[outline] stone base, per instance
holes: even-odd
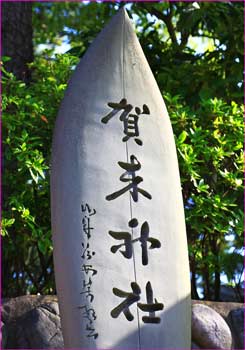
[[[30,349],[37,348],[41,349],[52,348],[64,348],[63,339],[61,330],[58,303],[56,295],[44,296],[27,295],[15,298],[3,300],[2,311],[2,348],[11,349]],[[192,311],[192,349],[228,349],[226,348],[240,349],[244,349],[244,336],[243,325],[244,315],[242,303],[228,302],[221,302],[199,301],[194,301]]]

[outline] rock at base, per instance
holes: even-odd
[[[211,349],[230,349],[232,345],[232,336],[229,327],[223,318],[215,311],[209,307],[204,305],[198,304],[194,304],[192,311],[192,336],[193,340],[196,344],[202,348]]]
[[[12,336],[7,338],[7,344],[5,344],[6,348],[32,349],[35,348],[43,349],[52,348],[54,349],[59,348],[64,348],[63,338],[61,330],[60,318],[58,306],[58,302],[50,302],[52,303],[44,304],[40,305],[24,313],[12,323],[9,326]]]
[[[244,309],[242,308],[241,308],[234,310],[230,311],[229,315],[228,316],[228,320],[231,327],[232,332],[234,336],[235,344],[235,348],[244,349]]]
[[[15,349],[46,348],[64,348],[63,338],[60,327],[60,321],[57,297],[53,295],[47,296],[36,296],[30,295],[4,300],[2,307],[2,348]],[[228,325],[229,325],[234,339],[233,347],[236,349],[244,349],[243,332],[243,327],[244,311],[241,303],[226,303],[202,301],[193,301],[192,340],[192,349],[209,349],[217,347],[220,349],[231,347],[231,337]],[[224,320],[224,318],[228,322],[227,326]]]

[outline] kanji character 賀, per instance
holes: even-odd
[[[108,106],[114,109],[107,115],[101,119],[101,123],[107,124],[109,120],[121,110],[123,110],[123,113],[121,114],[119,119],[123,122],[124,130],[123,130],[125,135],[122,140],[124,142],[128,141],[130,138],[134,138],[134,140],[137,144],[141,146],[143,144],[142,140],[138,137],[139,135],[139,128],[138,123],[139,119],[139,115],[144,114],[150,114],[149,108],[145,103],[143,106],[143,110],[142,110],[138,107],[135,108],[135,113],[137,114],[128,114],[132,111],[133,107],[131,104],[127,104],[127,99],[123,99],[118,103],[108,102]]]

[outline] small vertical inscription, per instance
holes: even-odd
[[[95,327],[94,322],[97,318],[96,312],[93,307],[94,296],[92,287],[93,281],[93,277],[97,274],[97,270],[93,268],[92,259],[96,253],[92,249],[90,240],[92,233],[94,229],[93,224],[93,216],[96,215],[96,210],[90,207],[90,205],[86,203],[81,203],[81,216],[82,229],[81,233],[82,237],[81,250],[81,271],[84,272],[83,276],[85,276],[82,280],[80,293],[83,298],[83,304],[79,305],[78,308],[82,313],[82,316],[85,321],[85,333],[87,338],[92,338],[96,339],[99,335],[96,331]]]

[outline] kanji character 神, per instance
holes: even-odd
[[[149,237],[149,225],[146,220],[141,227],[141,234],[139,238],[133,239],[131,234],[128,232],[122,232],[110,231],[108,232],[114,239],[119,240],[124,240],[124,243],[117,245],[113,245],[111,248],[112,253],[116,253],[120,248],[124,246],[126,250],[120,250],[121,254],[128,259],[132,258],[133,252],[133,244],[138,241],[141,243],[142,253],[142,264],[147,266],[148,262],[148,257],[147,242],[151,243],[149,249],[160,248],[161,244],[159,240],[151,237]],[[128,225],[131,229],[138,226],[138,221],[135,217],[129,221]]]

